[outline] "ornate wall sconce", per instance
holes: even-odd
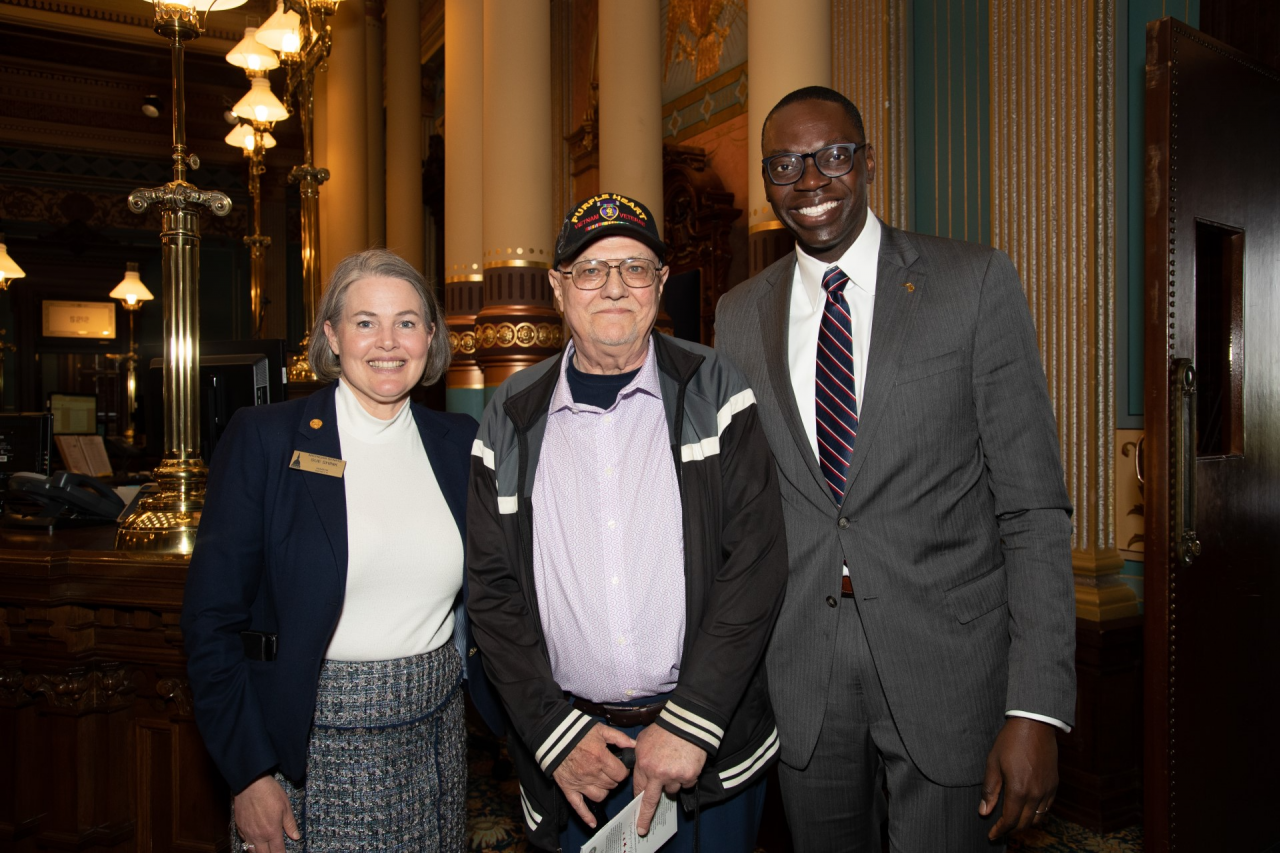
[[[129,349],[126,354],[118,356],[109,356],[119,360],[126,373],[126,395],[124,440],[133,445],[135,436],[134,419],[136,408],[137,371],[136,366],[138,359],[135,332],[135,316],[142,307],[144,302],[154,299],[153,295],[141,280],[137,263],[129,262],[127,266],[125,276],[109,294],[109,298],[119,300],[128,314],[129,324]]]

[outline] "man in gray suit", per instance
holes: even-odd
[[[723,296],[717,312],[717,346],[748,374],[780,473],[790,564],[788,589],[766,661],[782,745],[780,773],[784,803],[797,851],[877,851],[886,808],[892,850],[924,853],[999,849],[1007,832],[1040,822],[1057,788],[1056,730],[1070,731],[1074,707],[1074,598],[1070,558],[1071,514],[1058,453],[1055,425],[1023,290],[1008,256],[988,247],[900,231],[868,214],[867,190],[876,165],[856,106],[831,89],[812,87],[788,94],[768,115],[762,134],[763,178],[774,213],[797,240],[797,250]]]

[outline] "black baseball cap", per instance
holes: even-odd
[[[611,236],[626,236],[639,240],[655,252],[660,264],[665,260],[666,247],[661,239],[658,225],[649,209],[639,202],[617,193],[602,193],[582,201],[566,214],[556,242],[553,263],[557,268],[565,261],[576,257],[591,243]]]

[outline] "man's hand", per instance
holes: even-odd
[[[609,745],[625,748],[635,747],[637,742],[621,731],[597,722],[554,771],[553,776],[575,811],[590,828],[596,828],[596,820],[584,801],[584,795],[597,803],[629,775],[626,766],[608,749]]]
[[[1013,716],[1007,718],[988,756],[979,813],[985,817],[992,813],[1002,790],[1005,796],[1001,815],[987,836],[993,841],[1009,832],[1020,830],[1039,823],[1052,804],[1059,781],[1057,766],[1058,753],[1055,729],[1049,724],[1027,718]]]
[[[246,844],[251,845],[254,853],[281,853],[285,850],[284,833],[297,842],[301,837],[287,795],[273,776],[264,774],[234,797],[234,813],[235,827]]]
[[[637,830],[641,836],[646,836],[663,792],[675,795],[683,788],[695,786],[708,754],[703,749],[654,724],[642,730],[636,740],[636,757],[633,781],[633,796],[644,794],[637,820]]]

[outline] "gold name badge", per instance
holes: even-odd
[[[343,477],[346,464],[343,460],[295,450],[289,466],[292,469],[297,469],[339,478]]]

